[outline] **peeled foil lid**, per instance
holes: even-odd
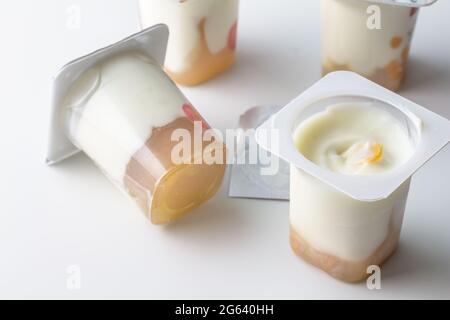
[[[167,25],[159,24],[146,29],[140,32],[130,36],[116,43],[79,58],[67,64],[59,71],[54,80],[52,95],[52,105],[49,140],[46,163],[50,165],[61,161],[81,151],[70,141],[66,135],[65,111],[63,109],[63,105],[67,93],[77,80],[102,61],[117,54],[132,51],[152,57],[159,65],[163,65],[166,52],[169,31]],[[92,77],[94,82],[96,77]]]
[[[365,1],[377,3],[387,4],[399,6],[416,7],[422,7],[431,5],[437,1],[438,0],[363,0]]]
[[[269,199],[270,200],[289,200],[290,165],[285,161],[277,158],[279,167],[278,173],[274,175],[261,175],[261,168],[264,166],[260,163],[254,164],[233,164],[231,168],[229,191],[229,196],[235,198]],[[268,105],[266,106],[258,106],[251,108],[241,115],[239,121],[239,129],[246,130],[255,129],[281,109],[281,106],[274,106]],[[236,156],[241,155],[248,159],[249,143],[257,143],[253,135],[247,138],[239,137],[237,143],[240,148],[236,150]]]

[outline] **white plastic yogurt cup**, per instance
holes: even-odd
[[[419,8],[434,3],[435,0],[428,1],[394,0],[321,0],[322,40],[322,71],[324,75],[334,71],[344,70],[356,72],[373,81],[393,91],[399,90],[404,79],[409,52],[418,14]]]
[[[348,196],[291,164],[290,214],[291,236],[291,246],[298,255],[336,277],[348,281],[357,281],[365,277],[367,267],[371,265],[380,265],[391,255],[397,246],[409,189],[410,178],[386,198],[374,201],[362,201]],[[336,99],[330,98],[320,102],[326,108],[303,120],[297,127],[293,134],[294,141],[299,152],[316,165],[334,172],[352,177],[361,176],[382,175],[398,168],[408,161],[414,152],[419,134],[416,128],[396,109],[380,101],[359,97],[341,96]]]
[[[210,127],[166,74],[159,63],[162,59],[167,38],[167,27],[156,26],[113,45],[90,54],[67,65],[56,78],[54,95],[52,131],[48,162],[55,163],[80,150],[90,157],[109,179],[136,202],[148,218],[155,224],[164,224],[177,219],[210,199],[220,187],[225,171],[225,145],[214,135],[207,141],[203,138]],[[179,157],[175,160],[174,153],[178,145],[189,144],[189,150],[182,149]],[[211,163],[204,160],[213,152],[219,160]],[[176,132],[184,134],[181,140]]]
[[[141,23],[144,28],[161,22],[169,26],[170,34],[165,67],[166,71],[176,83],[187,85],[195,85],[205,81],[221,73],[227,69],[234,63],[236,43],[239,0],[139,0]]]
[[[397,247],[408,194],[411,177],[420,167],[450,142],[450,122],[443,118],[351,72],[335,72],[325,77],[277,113],[257,130],[256,137],[260,145],[291,164],[290,203],[291,246],[297,255],[339,279],[350,282],[360,281],[368,276],[367,268],[372,265],[381,265],[394,251]],[[268,141],[266,130],[279,130],[280,141]]]

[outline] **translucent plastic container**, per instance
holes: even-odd
[[[322,30],[322,71],[323,75],[340,70],[353,71],[391,90],[396,91],[400,89],[404,79],[407,65],[410,47],[420,7],[431,2],[418,1],[364,0],[321,0]]]
[[[369,276],[369,266],[380,266],[388,259],[398,246],[411,178],[414,173],[450,142],[450,122],[420,106],[354,73],[341,71],[329,74],[299,96],[257,129],[256,137],[258,144],[291,164],[290,201],[290,245],[299,257],[339,279],[348,282],[358,282]],[[279,139],[268,140],[267,130],[277,130]]]
[[[97,165],[117,186],[134,199],[153,223],[158,224],[170,222],[206,201],[214,195],[221,184],[225,169],[224,159],[215,163],[206,164],[203,160],[203,149],[221,153],[225,158],[225,145],[215,138],[212,142],[203,142],[202,138],[205,131],[209,126],[168,77],[159,65],[148,56],[135,52],[126,52],[105,59],[84,72],[74,83],[68,92],[64,101],[66,132],[72,143],[88,155]],[[173,136],[177,128],[188,134],[189,139],[188,144],[196,147],[181,155],[182,161],[174,161],[173,151],[179,143]],[[200,144],[195,145],[194,139],[200,139]]]
[[[175,82],[185,85],[196,85],[209,79],[227,70],[235,62],[235,56],[239,0],[139,0],[142,27],[148,27],[160,23],[164,23],[169,27],[170,33],[165,65],[166,71]]]
[[[290,211],[290,242],[295,254],[339,279],[349,282],[359,281],[368,277],[367,268],[372,265],[380,266],[397,249],[410,183],[410,178],[386,198],[373,201],[365,201],[353,198],[330,186],[301,169],[291,166]],[[332,98],[320,101],[308,107],[314,114],[301,118],[292,134],[292,138],[299,152],[309,160],[319,166],[336,174],[346,175],[349,179],[365,179],[369,188],[373,179],[380,179],[399,168],[411,158],[418,142],[419,132],[407,115],[403,114],[396,108],[380,101],[367,98],[337,96]]]
[[[358,282],[368,277],[368,267],[372,265],[381,266],[393,253],[398,245],[410,183],[407,182],[392,195],[386,199],[375,202],[357,201],[337,191],[299,169],[292,167],[291,176],[292,187],[291,191],[290,232],[290,244],[296,255],[338,279],[348,282]]]

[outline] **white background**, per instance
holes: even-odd
[[[111,43],[139,30],[137,3],[129,0],[14,0],[2,1],[0,9],[0,38],[2,42],[0,73],[1,88],[0,165],[2,172],[0,185],[0,298],[346,298],[450,298],[450,148],[444,151],[417,174],[413,180],[399,251],[382,269],[382,291],[369,291],[364,284],[351,285],[342,283],[313,268],[294,256],[288,245],[288,202],[227,199],[227,181],[214,199],[182,221],[167,227],[153,227],[131,202],[112,186],[85,156],[79,155],[55,167],[46,167],[44,162],[47,139],[51,85],[52,77],[63,64],[74,58]],[[242,0],[239,30],[239,54],[237,63],[228,73],[199,87],[182,90],[213,126],[223,129],[234,127],[240,114],[250,106],[268,103],[285,104],[320,78],[319,0]],[[421,11],[417,27],[408,77],[402,95],[450,119],[450,1],[441,0],[436,4]],[[67,290],[67,267],[77,264],[81,269],[81,290]],[[73,30],[66,27],[69,5],[78,5],[81,10],[81,28]]]

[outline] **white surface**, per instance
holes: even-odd
[[[137,4],[128,0],[60,0],[46,1],[19,0],[5,2],[0,12],[2,48],[0,83],[2,87],[2,122],[0,127],[1,163],[4,173],[0,186],[0,298],[374,298],[450,298],[450,149],[446,150],[421,170],[413,179],[399,251],[383,268],[381,291],[369,291],[364,284],[348,285],[333,279],[295,257],[288,246],[288,202],[230,199],[226,197],[227,182],[217,197],[188,218],[172,226],[161,228],[150,225],[135,206],[103,176],[85,156],[79,155],[56,167],[47,168],[44,164],[48,122],[51,78],[58,68],[71,59],[122,38],[138,30]],[[240,114],[250,106],[262,103],[284,104],[320,78],[319,1],[278,0],[275,8],[272,0],[242,0],[239,34],[239,52],[237,64],[230,72],[202,86],[183,90],[194,105],[218,128],[234,127]],[[421,12],[411,53],[412,57],[407,82],[401,94],[450,119],[450,23],[448,16],[450,1],[441,1]],[[66,29],[67,8],[74,4],[81,6],[81,29]],[[67,290],[67,268],[77,264],[81,269],[81,290]]]

